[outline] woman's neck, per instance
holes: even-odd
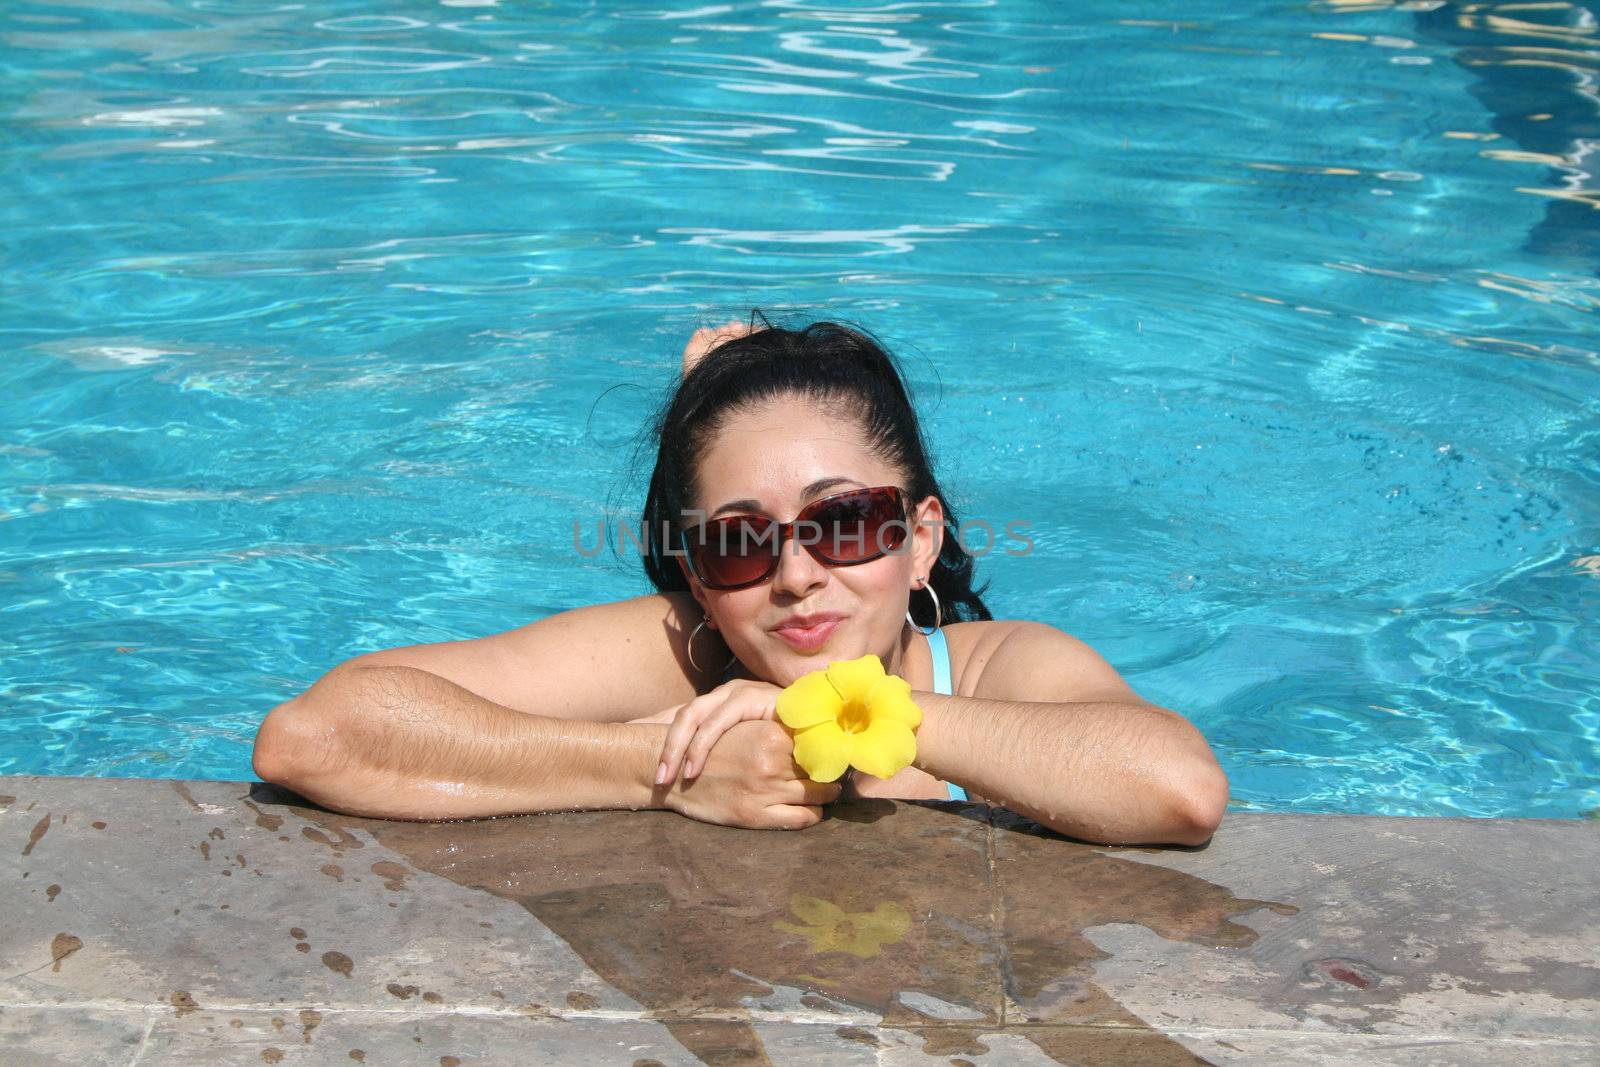
[[[909,625],[902,626],[890,655],[890,661],[884,664],[885,673],[906,677],[905,667],[909,650],[915,639],[915,634]]]

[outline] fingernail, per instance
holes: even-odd
[[[658,765],[658,767],[655,778],[655,784],[660,785],[665,784],[666,774],[666,764],[663,762]]]
[[[684,777],[691,778],[695,776],[696,770],[695,762],[691,761],[685,764],[683,771]]]

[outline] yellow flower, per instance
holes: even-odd
[[[911,698],[909,682],[895,675],[886,674],[878,656],[871,653],[857,659],[832,663],[826,668],[808,673],[780,692],[775,703],[778,719],[795,732],[794,758],[813,781],[830,782],[840,778],[849,766],[886,780],[913,762],[916,749],[914,731],[921,723],[923,714]]]
[[[805,925],[777,921],[772,925],[779,931],[803,936],[809,941],[812,953],[845,952],[863,958],[879,955],[885,945],[899,942],[907,936],[912,926],[911,915],[903,905],[890,901],[881,902],[870,912],[848,913],[828,900],[797,894],[791,898],[791,909]]]

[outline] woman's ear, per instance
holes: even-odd
[[[930,495],[914,509],[913,542],[912,552],[914,576],[930,576],[942,549],[945,522],[942,504],[937,496]]]

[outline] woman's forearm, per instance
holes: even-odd
[[[654,768],[667,731],[667,725],[598,723],[531,715],[496,704],[427,671],[401,666],[338,668],[297,699],[272,710],[256,741],[255,772],[331,809],[359,816],[425,820],[467,818],[536,811],[663,807],[666,788],[653,786]]]
[[[919,692],[912,694],[925,715],[918,733],[916,765],[937,777],[961,783],[979,794],[1063,834],[1090,841],[1123,844],[1201,844],[1211,835],[1226,805],[1227,781],[1200,732],[1179,716],[1151,705],[1119,702],[1043,703],[989,700]]]

